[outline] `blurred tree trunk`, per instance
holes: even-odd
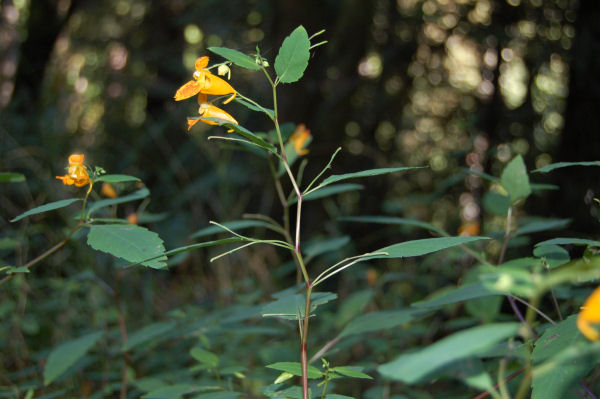
[[[578,13],[576,23],[576,34],[571,57],[569,91],[565,116],[565,123],[561,138],[561,145],[557,160],[562,161],[591,161],[600,160],[600,57],[600,1],[582,1]],[[582,167],[577,169],[571,168],[557,171],[562,198],[559,212],[574,219],[573,227],[579,231],[598,234],[597,212],[598,208],[593,202],[593,197],[600,196],[600,170],[595,167]]]
[[[12,110],[23,116],[35,112],[36,105],[40,95],[45,70],[58,36],[66,24],[78,1],[63,2],[55,0],[35,0],[30,2],[26,38],[20,48],[19,61],[15,79],[15,84],[12,105]]]

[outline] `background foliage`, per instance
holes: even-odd
[[[84,151],[90,164],[141,178],[151,194],[148,198],[116,207],[114,217],[137,215],[139,223],[158,233],[168,249],[218,236],[199,231],[211,221],[240,220],[244,213],[264,213],[279,219],[281,211],[264,162],[253,155],[205,140],[214,128],[201,125],[186,133],[185,116],[196,112],[196,104],[174,104],[173,91],[190,76],[196,57],[209,54],[207,47],[226,46],[251,54],[259,43],[262,55],[273,65],[281,41],[300,23],[311,34],[325,28],[328,43],[313,54],[302,82],[281,88],[280,114],[285,121],[306,124],[313,134],[306,175],[316,175],[339,145],[343,148],[332,169],[337,174],[372,168],[428,165],[423,170],[356,181],[365,188],[305,204],[305,250],[320,268],[345,256],[412,239],[425,238],[437,229],[502,237],[505,218],[484,172],[499,178],[517,154],[530,171],[558,161],[597,160],[600,88],[598,62],[600,2],[564,0],[446,0],[242,1],[4,0],[1,5],[0,66],[0,171],[22,173],[26,181],[0,184],[0,256],[5,264],[22,265],[65,237],[64,225],[71,222],[69,208],[10,224],[9,220],[35,206],[74,196],[53,177],[62,173],[67,154]],[[7,397],[22,397],[30,387],[48,396],[118,397],[124,372],[135,385],[128,393],[134,398],[166,382],[174,384],[171,392],[158,397],[200,396],[196,386],[213,384],[218,376],[225,386],[260,398],[259,388],[269,385],[279,374],[262,365],[297,360],[296,326],[260,317],[262,305],[296,282],[295,268],[285,254],[264,246],[209,262],[217,253],[212,247],[171,258],[169,271],[132,268],[83,246],[81,236],[41,264],[0,286],[0,370]],[[339,337],[327,358],[333,366],[360,363],[374,377],[375,366],[389,361],[409,347],[424,346],[479,321],[516,320],[498,296],[444,309],[423,320],[418,313],[396,314],[400,322],[375,332],[363,331],[352,321],[374,312],[392,312],[470,277],[473,260],[456,250],[425,257],[380,261],[355,267],[324,287],[337,293],[337,300],[324,303],[311,339],[315,350]],[[534,175],[535,183],[557,184],[559,190],[535,190],[516,216],[522,221],[541,222],[528,216],[551,218],[563,237],[596,238],[598,216],[596,167],[584,167]],[[467,388],[447,379],[409,388],[384,379],[344,382],[344,393],[358,397],[436,397],[440,392],[462,398]],[[50,350],[77,337],[78,350],[88,353],[75,364],[58,365],[71,371],[46,389],[38,383],[54,379],[42,371]],[[524,222],[507,250],[507,260],[532,255],[533,245],[555,235]],[[268,105],[270,90],[254,72],[232,68],[237,90]],[[574,313],[590,289],[578,286],[557,295],[566,314]],[[254,132],[269,129],[259,118],[237,104],[235,118]],[[502,240],[490,240],[478,248],[494,260],[502,255]],[[385,224],[358,224],[349,217],[386,215]],[[116,184],[120,196],[134,191],[135,183]],[[422,221],[424,225],[394,223],[393,217]],[[128,337],[125,349],[118,340],[124,324]],[[580,246],[569,246],[573,259],[584,253]]]

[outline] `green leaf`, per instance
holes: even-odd
[[[272,226],[268,223],[263,221],[253,220],[237,220],[221,223],[220,224],[234,231],[241,230],[254,227],[262,227],[269,228]],[[190,236],[190,238],[198,238],[208,236],[213,234],[222,233],[228,233],[223,228],[216,225],[212,225],[197,231]]]
[[[10,172],[0,172],[0,183],[7,183],[5,182],[12,183],[23,182],[25,181],[25,177],[24,175],[20,173]]]
[[[270,116],[272,118],[274,118],[274,110],[264,107],[261,108],[238,97],[236,97],[234,101],[241,104],[254,111],[259,112],[263,112]]]
[[[489,191],[484,194],[483,199],[483,205],[485,210],[492,214],[505,217],[511,204],[510,202],[510,198],[505,195],[493,191]]]
[[[90,350],[103,335],[102,331],[91,333],[71,341],[64,342],[50,352],[44,370],[44,385],[48,385],[54,381],[66,372],[68,368],[73,365]]]
[[[384,252],[389,255],[377,255],[369,256],[368,259],[391,258],[401,258],[419,256],[436,252],[441,250],[468,243],[480,240],[485,240],[489,239],[488,237],[474,236],[458,236],[454,237],[443,237],[414,240],[391,245],[371,252],[383,253]]]
[[[130,194],[121,197],[110,199],[105,199],[94,202],[89,205],[87,213],[88,217],[94,212],[102,208],[114,205],[133,201],[145,198],[151,194],[147,188],[142,188]]]
[[[223,47],[208,47],[208,50],[232,62],[236,65],[240,67],[252,70],[260,70],[260,66],[257,64],[253,58],[237,50]]]
[[[571,389],[578,386],[577,382],[593,368],[596,362],[592,356],[582,356],[575,361],[561,364],[557,363],[541,374],[534,372],[532,383],[532,399],[559,398],[565,398]],[[535,343],[533,355],[534,368],[550,360],[566,348],[586,344],[586,340],[579,332],[576,325],[577,315],[573,315],[565,320],[547,329],[544,333]]]
[[[58,209],[63,208],[74,203],[83,200],[79,198],[73,198],[71,199],[67,199],[49,203],[29,210],[21,214],[10,221],[15,222],[29,216],[46,212]]]
[[[123,350],[128,351],[143,343],[156,337],[162,336],[166,334],[176,327],[176,323],[172,321],[155,323],[146,326],[130,334],[127,341],[123,346]]]
[[[346,396],[347,395],[333,394],[327,394],[325,397],[325,399],[355,399],[354,397]]]
[[[551,239],[544,241],[540,242],[536,244],[536,247],[547,245],[583,245],[596,247],[600,247],[600,241],[590,240],[586,239],[572,238],[564,238],[560,237],[558,238]]]
[[[189,393],[197,392],[199,389],[199,387],[193,385],[185,384],[177,384],[173,385],[165,386],[153,390],[149,392],[142,396],[143,399],[178,399],[182,396]]]
[[[531,189],[525,164],[521,155],[518,155],[506,165],[501,176],[501,183],[508,193],[513,203],[522,198],[528,197],[531,193]]]
[[[274,316],[289,320],[297,320],[299,316],[304,317],[306,302],[304,294],[294,294],[281,297],[275,301],[268,303],[264,305],[261,312],[263,317]],[[329,292],[319,292],[311,294],[311,304],[310,309],[311,313],[319,306],[337,298],[337,294]]]
[[[472,299],[485,297],[502,295],[502,294],[487,287],[480,283],[473,283],[469,284],[466,284],[459,287],[444,291],[444,292],[431,298],[413,303],[411,306],[419,308],[437,308],[456,303],[466,301]]]
[[[270,364],[264,367],[274,369],[280,371],[287,372],[297,376],[302,376],[302,372],[301,363],[297,362],[278,362],[276,363]],[[307,375],[309,379],[314,379],[322,377],[322,373],[314,366],[308,365],[307,370]]]
[[[272,153],[277,154],[277,150],[276,147],[266,141],[249,130],[240,125],[234,124],[227,122],[223,123],[222,120],[217,119],[213,118],[199,118],[209,120],[216,122],[220,125],[233,130],[237,133],[256,145]]]
[[[547,173],[556,169],[567,167],[576,166],[600,166],[600,161],[587,161],[583,162],[560,162],[551,164],[541,168],[535,170],[531,172],[535,173]]]
[[[488,174],[484,172],[482,172],[472,169],[464,168],[463,171],[470,174],[480,177],[489,181],[493,183],[500,183],[500,179],[494,176]]]
[[[24,266],[19,267],[7,266],[6,269],[4,267],[0,269],[1,270],[6,272],[6,274],[24,273],[28,273],[30,272],[29,268],[28,268]]]
[[[323,180],[318,186],[310,191],[316,190],[323,187],[336,182],[349,179],[355,178],[375,176],[384,174],[395,173],[408,170],[421,169],[426,167],[401,167],[397,168],[387,168],[373,169],[339,175],[332,175]]]
[[[302,77],[307,66],[310,55],[310,41],[307,32],[303,26],[298,26],[283,42],[276,58],[274,67],[278,77],[278,80],[282,83],[290,83],[298,81]]]
[[[110,224],[106,225],[92,225],[87,236],[87,242],[92,248],[126,260],[130,262],[140,263],[145,266],[157,269],[166,267],[165,260],[166,262],[165,250],[162,239],[155,233],[145,228],[135,225]],[[151,260],[146,260],[150,258],[155,258]]]
[[[406,323],[416,319],[430,312],[416,309],[402,309],[400,310],[393,310],[374,312],[360,316],[354,319],[343,329],[339,335],[340,338],[352,335],[378,331],[392,328]]]
[[[215,354],[200,347],[195,347],[190,350],[190,354],[194,359],[210,368],[216,368],[219,363],[219,357]]]
[[[565,228],[571,221],[571,219],[556,219],[549,218],[545,219],[535,220],[520,227],[518,229],[515,234],[515,236],[550,230],[559,229]]]
[[[411,384],[421,381],[429,375],[453,362],[476,355],[478,351],[484,350],[499,342],[509,338],[517,334],[520,327],[520,323],[494,323],[464,330],[444,338],[429,346],[419,350],[401,355],[391,362],[379,366],[378,371],[387,378]]]
[[[309,201],[327,197],[337,194],[352,191],[361,190],[365,187],[359,184],[354,184],[348,183],[346,184],[338,184],[329,186],[325,188],[320,189],[317,191],[313,191],[303,196],[303,201]],[[297,199],[294,197],[289,203],[291,205],[297,202]]]
[[[533,255],[537,257],[545,260],[549,268],[554,268],[560,266],[569,262],[570,258],[568,251],[561,247],[557,245],[542,245],[534,248]]]
[[[362,372],[362,368],[360,367],[348,366],[339,366],[341,367],[336,367],[332,369],[331,370],[338,374],[348,377],[352,378],[367,379],[373,379],[372,377]]]
[[[435,232],[441,235],[445,235],[446,232],[438,227],[432,224],[413,219],[409,219],[387,216],[358,216],[354,217],[346,217],[338,218],[339,221],[346,222],[378,223],[379,224],[393,224],[409,226],[414,227],[418,227]]]
[[[123,182],[137,181],[135,182],[141,181],[139,178],[132,176],[120,174],[107,174],[99,177],[95,179],[95,182],[120,183]]]

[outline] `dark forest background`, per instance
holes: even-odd
[[[300,23],[312,34],[324,28],[327,44],[314,49],[305,76],[297,83],[279,89],[281,122],[305,123],[313,134],[306,176],[317,174],[339,145],[343,149],[333,165],[333,173],[394,166],[429,166],[416,172],[364,181],[365,189],[306,205],[304,235],[313,239],[342,233],[351,235],[357,248],[379,247],[425,233],[379,229],[368,235],[359,227],[337,224],[334,219],[348,215],[391,215],[431,222],[454,234],[466,226],[474,226],[484,234],[502,229],[502,221],[483,217],[484,195],[482,180],[465,169],[498,175],[509,160],[520,153],[530,171],[558,161],[592,161],[600,159],[600,2],[593,0],[246,0],[2,0],[0,11],[0,170],[24,173],[27,183],[0,186],[0,237],[26,237],[13,260],[18,265],[62,238],[64,213],[48,214],[17,225],[7,221],[34,206],[68,197],[75,193],[54,178],[62,173],[69,153],[86,153],[86,162],[111,172],[139,176],[152,193],[150,203],[118,209],[121,217],[137,211],[141,223],[160,234],[167,249],[193,242],[189,236],[212,221],[239,220],[244,213],[265,213],[279,219],[281,210],[265,164],[257,157],[205,138],[220,129],[199,123],[188,133],[185,118],[197,112],[195,103],[174,103],[173,94],[191,75],[195,58],[208,54],[214,63],[222,60],[205,48],[224,45],[251,55],[258,45],[262,54],[272,65],[282,40]],[[287,287],[296,278],[289,268],[269,272],[282,261],[274,250],[266,248],[224,261],[218,267],[209,263],[210,252],[193,252],[182,258],[171,272],[150,277],[140,273],[129,295],[141,298],[142,303],[129,305],[131,314],[150,319],[188,302],[230,302],[253,281],[258,281],[266,293]],[[595,167],[535,176],[535,182],[554,184],[560,189],[537,192],[522,212],[548,217],[573,218],[568,230],[596,238],[598,230],[598,175]],[[105,267],[112,261],[74,243],[34,272],[41,278],[56,279],[82,271],[84,263],[95,265],[110,283],[121,284]],[[65,338],[78,322],[73,314],[59,319],[57,330],[39,322],[5,355],[5,365],[20,367],[28,363],[27,346],[43,347]],[[269,105],[270,89],[260,74],[234,67],[231,81],[242,94]],[[241,124],[256,132],[270,128],[265,119],[234,103],[227,109]],[[45,295],[59,295],[48,281],[38,283]],[[21,286],[0,294],[13,301],[23,291]],[[342,281],[338,288],[351,292],[355,282]],[[3,332],[5,338],[14,337],[15,330]]]

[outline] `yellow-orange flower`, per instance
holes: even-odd
[[[116,198],[117,196],[116,190],[114,188],[110,183],[104,182],[103,183],[101,187],[101,194],[109,198]]]
[[[82,187],[88,184],[91,184],[90,178],[85,166],[83,164],[84,158],[84,154],[73,154],[69,156],[69,167],[66,175],[62,176],[56,176],[56,178],[62,180],[65,185],[74,185],[78,187]]]
[[[223,110],[207,102],[206,103],[207,97],[203,94],[199,94],[198,99],[199,107],[198,112],[201,117],[208,118],[213,118],[221,120],[223,122],[227,122],[232,123],[237,125],[239,123],[232,116]],[[218,125],[218,122],[210,120],[200,119],[188,119],[188,130],[199,121],[201,121],[210,125]],[[229,130],[230,132],[233,130]]]
[[[189,98],[197,94],[216,95],[224,95],[231,94],[231,96],[223,103],[226,104],[233,100],[237,94],[235,89],[228,83],[219,77],[213,74],[206,68],[209,61],[209,56],[204,56],[197,59],[195,63],[195,71],[193,75],[194,80],[188,82],[179,88],[173,98],[177,101]]]
[[[587,299],[582,307],[577,319],[577,326],[581,333],[587,337],[590,341],[596,341],[600,339],[600,332],[593,325],[600,325],[600,287],[598,287]]]
[[[309,129],[306,129],[306,125],[302,124],[298,124],[295,130],[291,136],[290,135],[289,141],[293,146],[297,154],[301,156],[308,154],[309,150],[302,148],[307,144],[306,141],[310,139],[311,133]]]
[[[472,222],[464,222],[459,228],[458,232],[459,236],[477,236],[480,232],[480,226],[479,222],[475,221],[470,221]]]
[[[139,221],[138,214],[135,212],[128,214],[127,219],[128,224],[138,224],[138,219]]]

